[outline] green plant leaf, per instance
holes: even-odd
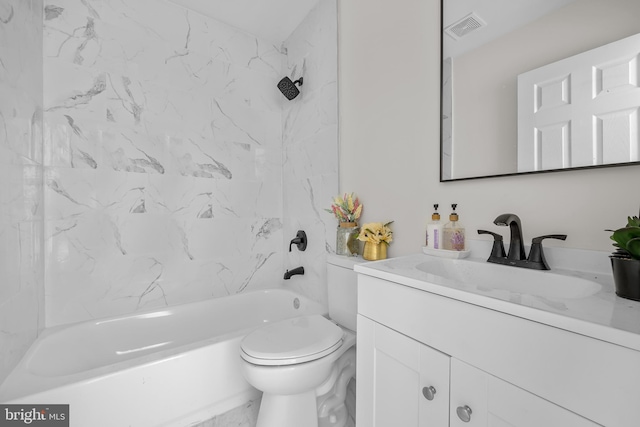
[[[628,220],[627,227],[640,227],[640,218],[635,216],[633,217],[628,217]]]
[[[627,246],[626,248],[628,253],[634,258],[640,260],[640,237],[636,237],[628,241]]]
[[[629,241],[636,238],[640,238],[640,227],[625,227],[614,231],[611,237],[622,249],[627,249],[627,245]]]

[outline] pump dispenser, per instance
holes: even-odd
[[[445,225],[443,229],[443,246],[445,250],[465,251],[465,229],[459,221],[459,216],[455,211],[457,207],[457,204],[451,204],[453,212],[449,215],[450,222]]]
[[[435,212],[432,215],[432,221],[427,224],[426,239],[426,247],[433,249],[442,249],[443,224],[440,220],[440,214],[437,212],[439,204],[433,204]]]

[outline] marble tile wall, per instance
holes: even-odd
[[[44,121],[46,285],[47,326],[231,294],[254,289],[281,286],[283,269],[282,108],[285,100],[276,88],[284,58],[281,48],[207,17],[185,10],[164,0],[44,0]]]
[[[1,0],[0,5],[0,351],[0,383],[4,379],[26,351],[44,325],[44,301],[42,147],[42,0]]]
[[[300,96],[286,103],[283,110],[283,148],[284,234],[286,243],[294,237],[298,229],[305,229],[310,243],[305,252],[294,251],[285,253],[284,262],[287,269],[304,266],[306,275],[292,277],[287,285],[317,301],[326,303],[326,255],[335,251],[337,221],[323,209],[330,207],[333,196],[338,195],[338,135],[337,78],[337,6],[335,0],[320,0],[317,5],[284,43],[283,71],[293,80],[304,77]]]
[[[338,191],[337,134],[337,33],[335,0],[322,0],[281,47],[162,0],[84,0],[46,0],[44,15],[44,117],[46,297],[47,326],[281,285],[283,269],[305,265],[306,276],[297,276],[286,284],[320,302],[326,302],[325,271],[326,253],[334,250],[336,221],[323,210]],[[306,77],[301,96],[288,102],[274,85],[284,75]],[[298,229],[305,229],[311,241],[306,253],[287,253],[288,243]]]

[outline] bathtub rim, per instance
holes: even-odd
[[[29,364],[40,341],[52,335],[80,325],[91,325],[112,320],[127,319],[164,310],[176,310],[187,307],[205,305],[227,298],[240,297],[249,295],[277,293],[288,294],[292,298],[300,298],[312,307],[321,311],[302,311],[299,316],[316,313],[328,316],[328,307],[292,290],[281,288],[270,288],[257,290],[216,298],[178,304],[167,307],[158,307],[124,315],[117,315],[60,325],[45,329],[31,345],[25,354],[17,365],[0,385],[0,402],[8,402],[55,389],[65,387],[78,382],[97,380],[126,371],[172,358],[176,358],[185,353],[196,349],[232,339],[238,336],[245,335],[265,323],[232,331],[209,338],[161,350],[129,359],[66,375],[56,376],[48,376],[38,375],[30,371]],[[276,321],[290,317],[283,317],[270,321]]]

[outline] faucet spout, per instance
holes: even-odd
[[[509,250],[507,255],[507,259],[514,260],[525,260],[526,258],[523,242],[521,221],[517,215],[508,213],[497,216],[493,223],[499,226],[510,226],[510,241]]]
[[[287,270],[284,275],[284,280],[288,280],[294,275],[304,275],[304,267],[300,266],[302,267],[298,267],[291,270]]]

